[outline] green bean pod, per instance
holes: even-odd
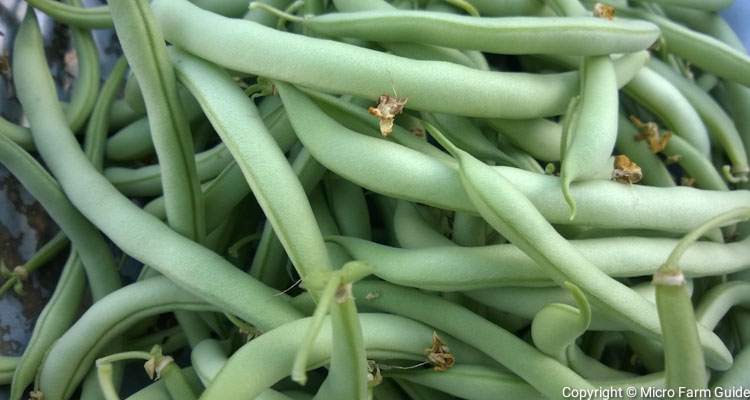
[[[345,44],[276,31],[251,22],[224,18],[202,10],[183,0],[154,1],[152,6],[167,40],[200,57],[231,69],[304,85],[326,91],[356,95],[374,100],[384,93],[391,93],[395,87],[400,96],[408,97],[410,107],[420,110],[481,117],[529,118],[561,114],[574,93],[578,79],[575,73],[535,75],[531,74],[481,71],[447,63],[411,60]],[[205,24],[215,27],[211,30],[199,31],[185,28]],[[434,80],[441,80],[441,85],[430,84]],[[211,45],[221,42],[222,46]]]
[[[745,86],[750,86],[750,57],[746,54],[736,50],[724,43],[707,35],[692,30],[658,15],[641,10],[622,8],[618,10],[618,14],[628,17],[650,21],[658,26],[665,41],[668,51],[690,62],[699,68],[723,78],[739,83]]]
[[[112,19],[109,10],[108,6],[87,7],[87,8],[63,3],[51,0],[29,0],[29,5],[47,14],[58,21],[83,29],[104,29],[113,27]]]
[[[457,247],[451,243],[447,245],[436,243],[432,247],[411,249],[391,247],[351,237],[329,236],[328,240],[341,246],[355,259],[364,261],[374,268],[374,274],[386,280],[400,285],[438,291],[451,291],[510,286],[549,286],[554,284],[543,271],[540,266],[515,246],[507,244],[471,247]],[[610,277],[621,278],[652,275],[677,243],[676,239],[635,237],[570,240],[573,246],[587,260]],[[708,242],[697,243],[694,249],[689,250],[682,265],[685,275],[692,278],[721,275],[741,271],[750,267],[750,249],[745,249],[748,240],[727,244]],[[612,253],[613,247],[619,251]],[[409,265],[408,269],[402,265]]]
[[[455,246],[455,243],[450,240],[441,233],[422,216],[416,204],[401,200],[396,202],[393,218],[393,228],[396,243],[403,248],[420,248],[446,246]]]
[[[562,129],[561,125],[546,119],[515,120],[505,119],[489,119],[488,123],[516,146],[532,155],[535,158],[547,161],[560,161],[561,156],[560,151],[561,147]]]
[[[180,51],[172,51],[171,55],[180,80],[198,100],[207,116],[240,167],[256,198],[274,227],[292,262],[304,280],[310,273],[330,270],[330,265],[323,240],[303,188],[285,157],[263,124],[252,102],[225,72],[205,62]],[[247,135],[242,132],[251,126],[256,135]],[[308,290],[320,289],[309,282]]]
[[[306,16],[300,20],[306,28],[323,35],[338,37],[348,37],[377,42],[406,42],[424,43],[452,48],[474,50],[502,54],[558,54],[591,56],[634,52],[646,49],[659,38],[659,29],[652,23],[636,20],[617,19],[610,21],[605,19],[588,17],[510,17],[495,18],[465,16],[439,12],[421,11],[389,11],[379,10],[348,13],[333,13],[316,16]]]
[[[91,32],[78,28],[73,28],[71,31],[72,36],[77,58],[78,70],[77,77],[66,112],[70,127],[72,131],[77,132],[85,123],[95,105],[100,83],[100,64],[98,55],[98,51]],[[80,7],[81,0],[68,0],[69,4]]]
[[[627,156],[641,168],[642,172],[642,183],[649,186],[666,187],[671,187],[675,186],[674,179],[664,164],[658,156],[652,153],[646,142],[637,140],[638,131],[624,115],[620,113],[618,119],[618,135],[616,143],[616,149]]]
[[[136,168],[116,167],[109,167],[104,170],[105,177],[120,191],[127,196],[146,197],[162,195],[165,182],[164,171],[168,167],[159,164]],[[197,179],[202,182],[213,179],[223,171],[232,161],[232,155],[224,144],[218,144],[213,148],[194,155],[194,161]]]
[[[75,320],[79,308],[83,299],[85,288],[85,276],[82,262],[73,249],[68,259],[53,294],[35,322],[34,329],[24,352],[18,363],[14,373],[9,397],[14,400],[21,399],[28,385],[32,383],[46,353],[52,345],[70,326]]]
[[[200,187],[195,164],[190,129],[178,98],[176,81],[173,70],[166,53],[166,46],[146,0],[113,0],[108,3],[112,14],[116,32],[132,70],[139,83],[149,118],[149,123],[155,148],[160,162],[160,170],[164,177],[161,182],[165,196],[167,218],[171,227],[181,234],[200,242],[205,238],[205,216]]]
[[[320,111],[308,98],[296,91],[285,91],[282,86],[281,94],[293,125],[302,141],[314,157],[327,168],[348,180],[365,188],[385,195],[453,210],[476,212],[461,186],[455,169],[433,158],[396,144],[358,134],[343,127]],[[705,191],[682,187],[670,188],[658,188],[601,181],[589,181],[572,185],[571,192],[577,201],[578,211],[575,220],[569,221],[569,211],[560,192],[560,179],[507,167],[493,168],[511,182],[538,208],[545,218],[553,223],[587,225],[612,228],[638,228],[660,230],[671,232],[688,232],[706,219],[750,201],[750,192],[744,191],[721,192]],[[680,208],[673,207],[675,200],[681,204]]]
[[[109,126],[109,116],[111,108],[125,75],[128,66],[127,61],[124,57],[121,57],[114,66],[103,86],[100,94],[97,99],[86,128],[84,150],[87,156],[91,161],[93,165],[99,169],[103,168],[107,142],[107,134]]]
[[[119,247],[130,256],[158,270],[170,279],[225,311],[230,312],[263,329],[297,318],[299,314],[283,300],[274,296],[275,292],[244,274],[221,257],[176,233],[160,221],[144,212],[122,195],[97,172],[86,158],[72,134],[65,126],[64,117],[55,96],[54,84],[46,66],[40,34],[35,24],[26,24],[23,39],[15,54],[16,60],[25,68],[16,68],[15,80],[19,98],[26,110],[39,151],[49,167],[58,178],[69,199]],[[262,309],[248,310],[248,304],[264,304]],[[33,12],[29,18],[33,23]]]
[[[305,331],[311,322],[311,318],[305,318],[284,325],[263,335],[244,346],[230,357],[227,363],[206,389],[203,395],[204,399],[253,398],[290,373],[296,350],[302,341],[299,331]],[[360,316],[365,348],[369,357],[376,359],[402,359],[420,361],[424,359],[423,348],[429,346],[432,329],[412,320],[392,315],[369,313]],[[327,364],[333,350],[332,339],[332,329],[330,321],[326,318],[308,358],[308,369]],[[466,358],[475,358],[465,351],[466,347],[455,345],[453,350],[457,355],[462,354]],[[253,379],[238,379],[252,372]]]
[[[695,317],[700,323],[710,329],[714,329],[731,308],[735,306],[748,304],[750,301],[750,296],[748,296],[748,288],[750,288],[750,283],[737,281],[732,281],[716,285],[702,297],[699,305],[695,311]],[[681,265],[686,261],[680,261]]]
[[[387,371],[384,376],[396,378],[433,388],[463,399],[476,400],[494,400],[499,397],[520,399],[539,400],[546,398],[531,386],[516,376],[485,367],[459,364],[446,371],[438,372],[427,370],[404,371],[396,370]]]
[[[535,315],[531,325],[531,334],[534,345],[544,353],[555,358],[566,365],[570,365],[568,354],[569,349],[576,346],[575,342],[588,328],[591,322],[591,311],[590,306],[583,293],[575,286],[566,282],[565,287],[570,291],[576,302],[576,307],[560,303],[551,303],[546,305]]]
[[[561,182],[563,195],[571,209],[570,220],[574,219],[577,211],[576,202],[570,191],[570,186],[573,182],[594,178],[604,169],[609,169],[609,162],[617,137],[618,95],[614,70],[609,56],[601,57],[585,57],[581,66],[581,95],[572,115],[565,117],[576,119],[570,121],[569,130],[563,129],[563,137],[561,141]]]
[[[709,159],[704,156],[693,146],[681,137],[673,136],[669,141],[664,150],[664,154],[677,159],[677,163],[683,168],[687,175],[695,180],[696,187],[709,190],[724,191],[728,191],[729,189],[726,183]]]
[[[657,60],[651,59],[648,66],[664,77],[680,91],[695,109],[705,123],[709,133],[722,147],[732,164],[732,173],[737,175],[741,180],[750,170],[748,163],[748,158],[740,135],[732,120],[716,101],[709,95],[694,84],[674,71],[665,64]]]
[[[345,180],[335,177],[324,181],[328,201],[331,205],[332,214],[340,231],[344,235],[358,237],[367,240],[371,240],[371,230],[369,212],[363,190],[359,187]]]
[[[644,68],[638,72],[633,80],[623,88],[624,92],[640,104],[656,114],[674,133],[681,136],[696,148],[705,157],[709,157],[711,147],[708,132],[699,115],[683,94],[666,79],[649,68]]]
[[[512,183],[486,165],[446,141],[441,134],[436,135],[460,162],[461,180],[473,202],[486,220],[505,237],[542,266],[551,278],[560,284],[567,280],[578,286],[587,296],[594,307],[616,313],[618,319],[635,331],[657,338],[662,334],[654,306],[621,283],[609,277],[587,260],[571,245],[555,231],[523,193],[514,188]],[[731,365],[731,355],[719,337],[700,326],[701,342],[709,365],[714,369],[725,370]],[[510,203],[514,207],[506,207]]]
[[[552,358],[548,357],[521,339],[466,309],[456,304],[432,295],[421,293],[415,290],[395,286],[384,282],[370,281],[360,281],[354,288],[355,297],[368,300],[364,305],[417,320],[431,325],[450,334],[485,353],[529,383],[547,397],[554,398],[562,398],[561,391],[564,386],[584,389],[592,386],[588,382],[569,369]],[[441,310],[436,314],[434,310]]]
[[[173,310],[212,311],[216,308],[197,298],[192,294],[179,288],[164,277],[156,277],[129,285],[96,303],[63,335],[54,344],[45,358],[40,371],[40,386],[46,398],[53,399],[69,398],[92,364],[100,351],[110,341],[123,333],[136,322],[146,317]]]

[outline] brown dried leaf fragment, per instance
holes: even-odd
[[[652,153],[655,154],[662,152],[666,147],[672,136],[672,132],[668,131],[664,131],[661,135],[658,125],[653,122],[647,122],[645,123],[636,117],[631,115],[630,119],[639,131],[639,132],[634,138],[639,141],[646,140]]]
[[[594,6],[593,11],[593,16],[601,18],[605,18],[609,20],[614,20],[616,10],[614,6],[602,3],[597,2]]]
[[[433,370],[441,372],[447,370],[453,366],[455,362],[455,358],[448,347],[437,334],[436,332],[433,332],[432,340],[432,344],[430,348],[425,349],[428,361],[433,365]]]
[[[612,179],[620,183],[634,184],[640,182],[643,177],[641,168],[634,162],[625,155],[616,155],[614,162],[614,169],[612,175]]]
[[[379,123],[381,134],[384,136],[388,136],[392,131],[395,117],[399,114],[403,112],[404,107],[407,102],[408,98],[396,97],[385,94],[380,96],[377,106],[368,108],[368,112],[379,119]]]

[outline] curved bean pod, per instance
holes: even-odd
[[[571,211],[570,220],[574,219],[577,211],[576,202],[570,191],[570,186],[573,182],[595,178],[601,170],[609,168],[611,155],[617,138],[618,95],[614,69],[609,56],[585,57],[581,66],[581,95],[572,115],[565,117],[576,119],[570,121],[567,132],[564,128],[561,143],[561,179],[562,191]]]
[[[400,247],[407,248],[420,248],[442,246],[455,246],[455,243],[436,230],[421,214],[417,205],[403,200],[397,200],[393,217],[393,224],[394,238]]]
[[[508,393],[508,398],[539,399],[546,398],[525,383],[512,376],[488,367],[469,365],[457,365],[446,372],[437,372],[426,370],[400,371],[389,371],[384,375],[394,377],[438,389],[469,400],[492,400],[497,399],[496,393]],[[591,380],[592,384],[599,388],[626,388],[630,387],[655,389],[664,387],[664,373],[658,373],[630,378],[603,379]]]
[[[576,347],[575,341],[588,329],[591,322],[591,308],[583,293],[575,286],[567,282],[564,285],[576,301],[576,307],[560,303],[551,303],[546,305],[535,315],[531,325],[531,334],[534,345],[541,351],[567,365],[571,365],[568,355],[571,347]]]
[[[359,187],[345,180],[335,177],[324,181],[328,201],[331,205],[332,214],[340,231],[344,235],[357,237],[367,240],[371,240],[371,230],[370,219],[366,201],[363,190]]]
[[[718,103],[707,93],[657,59],[651,59],[648,66],[664,77],[680,91],[696,110],[704,122],[710,135],[721,145],[732,164],[732,173],[738,174],[740,179],[749,172],[748,159],[741,137],[732,120]]]
[[[68,331],[57,340],[45,358],[40,373],[40,386],[46,398],[55,399],[68,398],[91,366],[100,351],[109,341],[123,333],[136,322],[146,317],[176,310],[213,311],[217,308],[173,284],[166,277],[154,277],[124,287],[91,306]]]
[[[435,135],[460,162],[461,181],[481,215],[500,233],[543,267],[550,277],[558,283],[569,281],[581,288],[595,307],[611,312],[633,330],[657,338],[662,335],[655,307],[623,284],[609,277],[587,260],[550,225],[528,199],[506,179],[488,166],[447,142],[441,134]],[[716,369],[725,370],[731,365],[731,355],[719,337],[700,326],[701,342],[709,365]],[[514,207],[503,207],[510,204]]]
[[[0,135],[0,161],[44,207],[53,219],[62,229],[77,249],[83,261],[94,298],[99,299],[120,286],[120,280],[109,247],[96,229],[73,205],[66,197],[57,183],[34,158],[9,139]],[[65,124],[63,117],[61,124]]]
[[[67,4],[51,0],[29,0],[28,3],[33,7],[42,11],[57,20],[76,27],[86,29],[104,29],[113,27],[111,16],[107,6],[90,7],[86,8]]]
[[[490,368],[478,366],[458,364],[446,371],[438,372],[427,370],[404,371],[394,370],[387,371],[384,376],[401,379],[436,389],[463,399],[474,400],[495,400],[499,397],[506,398],[537,400],[546,399],[543,395],[525,382],[514,375],[500,372]]]
[[[306,318],[286,324],[255,339],[233,354],[203,394],[203,399],[252,398],[290,373],[296,351],[302,341],[299,332],[306,330],[312,319]],[[371,359],[402,359],[420,361],[424,359],[423,348],[429,345],[433,330],[420,323],[393,315],[368,313],[360,315],[365,349]],[[331,320],[327,317],[311,351],[308,360],[308,369],[327,363],[333,350]],[[461,358],[461,347],[455,346],[454,353]],[[245,378],[250,370],[254,379],[240,379],[243,375]]]
[[[528,382],[543,394],[551,398],[560,398],[562,387],[589,388],[591,384],[552,358],[548,357],[521,339],[466,309],[458,305],[438,297],[418,292],[417,290],[398,287],[387,283],[365,280],[357,283],[353,288],[356,297],[366,299],[365,305],[427,323],[482,351]],[[434,310],[441,310],[436,314]],[[470,326],[470,330],[465,329]]]
[[[86,159],[72,133],[66,128],[62,111],[56,101],[54,85],[47,69],[40,36],[35,24],[31,24],[33,41],[28,41],[15,52],[16,58],[25,68],[16,68],[15,80],[19,98],[27,112],[39,151],[49,167],[57,176],[70,200],[120,248],[134,258],[156,269],[175,282],[220,308],[264,329],[298,318],[299,313],[280,298],[274,296],[275,292],[239,271],[223,258],[176,233],[160,221],[144,212],[117,191]],[[258,309],[247,310],[250,304],[263,306]],[[209,272],[205,265],[212,265]]]
[[[84,150],[87,156],[91,161],[93,165],[99,169],[103,168],[107,142],[107,134],[109,126],[109,117],[111,108],[123,80],[128,67],[127,60],[122,56],[114,66],[103,86],[89,119],[86,129],[84,146]]]
[[[621,8],[617,10],[619,15],[647,20],[658,26],[666,43],[668,51],[688,61],[706,71],[746,86],[750,86],[750,57],[746,54],[738,51],[724,43],[707,35],[697,32],[657,15],[640,10],[625,8]]]
[[[92,33],[79,28],[72,28],[71,33],[77,57],[78,71],[75,83],[66,112],[70,127],[72,131],[77,132],[85,123],[95,105],[100,83],[100,65],[97,48]],[[68,3],[79,8],[81,4],[80,0],[73,0]]]
[[[411,60],[345,44],[276,31],[251,22],[224,18],[202,10],[183,0],[159,0],[151,4],[167,40],[200,57],[234,70],[250,73],[333,92],[356,95],[374,100],[384,93],[390,93],[395,87],[400,95],[408,97],[410,106],[414,109],[480,117],[529,118],[561,114],[574,91],[578,80],[575,73],[535,75],[529,74],[481,71],[447,63]],[[216,28],[200,32],[185,27],[207,24]],[[428,84],[433,78],[442,81],[441,85]],[[210,45],[220,42],[222,46]]]
[[[285,90],[287,86],[281,85],[281,94],[293,125],[300,139],[319,162],[332,171],[350,181],[375,192],[398,198],[454,210],[476,212],[461,186],[455,169],[433,158],[396,144],[358,134],[343,127],[316,108],[312,101],[296,90]],[[561,179],[507,167],[493,168],[508,180],[533,202],[546,219],[554,223],[587,225],[612,228],[638,228],[677,232],[688,232],[705,220],[724,211],[747,204],[750,199],[750,191],[719,192],[698,190],[684,187],[657,188],[603,181],[588,181],[572,185],[571,192],[577,200],[578,212],[574,221],[569,221],[569,212],[559,189]],[[673,207],[674,202],[681,204],[679,208]],[[354,170],[350,165],[361,165]]]
[[[664,164],[659,157],[651,152],[646,142],[637,140],[638,131],[624,115],[620,113],[618,119],[618,135],[616,143],[616,147],[618,151],[626,155],[641,168],[643,177],[642,183],[649,186],[666,187],[671,187],[675,186],[674,180]]]
[[[385,280],[401,285],[439,291],[450,291],[509,286],[549,286],[554,284],[538,265],[515,246],[508,244],[472,247],[457,247],[450,244],[437,247],[404,249],[386,246],[357,238],[338,236],[331,236],[326,239],[341,246],[355,259],[364,261],[374,268],[374,274]],[[579,253],[609,276],[620,278],[652,275],[677,243],[676,239],[626,237],[569,241]],[[689,277],[717,276],[744,270],[750,267],[750,250],[746,241],[728,244],[709,242],[699,242],[692,247],[681,264],[684,274]]]
[[[205,237],[205,216],[199,180],[197,175],[190,129],[177,95],[177,85],[173,70],[168,58],[165,44],[147,1],[143,0],[112,0],[108,2],[117,34],[125,55],[139,84],[148,115],[149,124],[163,177],[161,182],[164,192],[167,218],[170,226],[179,233],[200,243]]]
[[[610,21],[605,19],[588,17],[506,17],[498,18],[465,16],[440,12],[395,10],[391,11],[380,10],[346,13],[333,13],[316,16],[306,16],[299,21],[307,28],[322,35],[353,38],[381,42],[409,42],[424,43],[453,48],[474,50],[502,54],[555,54],[578,55],[607,55],[615,53],[629,53],[647,49],[659,38],[659,29],[652,23],[636,20],[617,19]]]
[[[708,132],[701,118],[686,98],[668,80],[646,66],[639,71],[633,79],[622,89],[626,94],[654,113],[676,134],[681,136],[696,148],[705,157],[709,158],[711,147]]]
[[[704,156],[693,146],[681,137],[673,136],[669,141],[663,152],[668,156],[677,158],[677,162],[684,170],[688,176],[695,179],[696,187],[709,190],[724,191],[728,191],[729,189],[726,183],[709,159]]]
[[[750,302],[749,289],[750,283],[745,282],[735,281],[721,284],[714,287],[703,296],[699,305],[695,311],[696,319],[703,325],[710,329],[714,329],[732,307],[738,305],[744,305]],[[688,258],[687,254],[680,263],[681,264]]]
[[[28,385],[32,383],[42,362],[43,358],[52,345],[70,326],[74,322],[83,298],[86,283],[83,266],[80,259],[73,249],[64,267],[54,292],[35,322],[34,329],[24,352],[13,374],[13,379],[10,392],[10,399],[17,400],[22,397]]]
[[[330,270],[330,264],[321,233],[301,184],[281,151],[262,123],[253,103],[225,72],[205,62],[175,49],[171,55],[180,80],[198,100],[207,116],[240,167],[257,200],[274,227],[292,262],[304,280],[312,273]],[[255,135],[245,135],[244,130],[252,127]],[[309,282],[307,288],[314,291],[321,289]]]

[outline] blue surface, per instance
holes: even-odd
[[[750,50],[750,1],[746,0],[735,0],[732,6],[722,12],[722,15],[725,19],[733,28],[738,35],[742,40],[746,49]]]

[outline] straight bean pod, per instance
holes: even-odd
[[[447,246],[406,249],[386,246],[357,238],[341,236],[331,236],[326,239],[342,246],[353,258],[366,262],[374,268],[374,274],[385,280],[401,285],[440,291],[457,291],[506,286],[549,286],[554,284],[537,263],[527,256],[517,247],[510,244],[470,247]],[[620,278],[652,275],[678,242],[674,239],[630,237],[570,240],[577,251],[608,276]],[[688,252],[681,266],[686,276],[691,277],[719,276],[744,270],[750,267],[750,251],[747,239],[741,242],[726,244],[707,242],[696,243]]]
[[[267,131],[252,102],[225,72],[184,52],[172,51],[171,55],[181,81],[199,101],[209,119],[237,162],[261,207],[273,225],[292,262],[304,280],[310,273],[331,270],[330,264],[321,233],[303,189],[293,170],[276,143]],[[254,136],[242,133],[249,128],[254,129]],[[308,290],[322,290],[309,282]]]
[[[750,86],[750,57],[745,53],[738,51],[724,43],[707,35],[692,30],[661,16],[641,10],[626,8],[620,8],[617,13],[622,16],[637,18],[649,21],[658,26],[665,41],[668,51],[690,62],[699,68],[723,78],[739,83],[747,87]]]
[[[231,69],[303,85],[329,92],[351,94],[375,100],[384,93],[391,93],[395,87],[400,96],[409,97],[409,105],[415,109],[479,117],[529,118],[561,114],[577,87],[577,74],[571,73],[537,75],[521,73],[481,71],[447,63],[411,60],[341,43],[276,31],[248,21],[232,20],[204,11],[184,0],[157,0],[152,6],[167,40],[200,57]],[[186,28],[206,24],[215,28],[201,32]],[[430,84],[431,80],[441,80],[441,85]],[[212,45],[221,42],[222,46]]]
[[[379,10],[347,13],[333,13],[315,16],[306,16],[298,20],[307,28],[322,35],[354,38],[382,42],[408,42],[425,43],[452,48],[474,50],[502,54],[555,54],[578,55],[607,55],[615,53],[629,53],[647,49],[659,38],[659,30],[656,25],[646,21],[622,19],[609,20],[590,17],[503,17],[497,18],[464,16],[440,12],[395,10],[391,11]]]

